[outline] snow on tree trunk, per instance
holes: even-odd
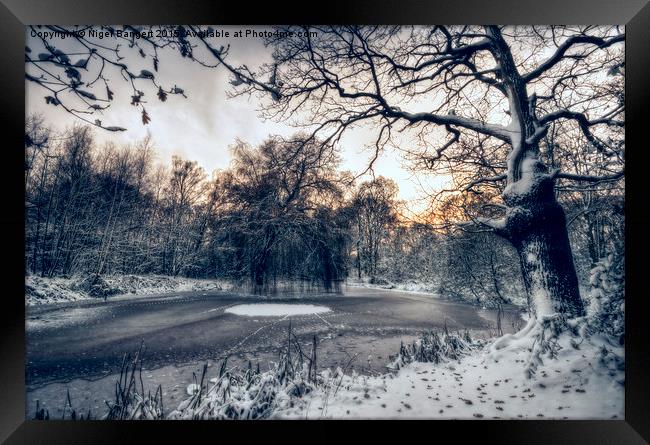
[[[492,42],[494,56],[507,94],[511,119],[508,129],[512,149],[507,160],[507,186],[502,196],[507,208],[505,220],[500,222],[497,232],[509,239],[519,254],[521,267],[530,307],[538,319],[557,313],[570,317],[584,315],[584,307],[579,294],[578,282],[567,230],[565,214],[555,197],[553,176],[538,158],[539,150],[538,142],[547,130],[547,126],[540,126],[535,114],[535,97],[529,97],[526,82],[517,69],[509,46],[505,41],[498,27],[489,25],[486,30]]]
[[[579,293],[578,282],[567,231],[564,211],[555,198],[553,177],[547,171],[543,164],[533,157],[528,157],[522,161],[519,180],[508,185],[504,191],[503,198],[507,208],[506,216],[502,233],[515,247],[519,255],[521,267],[531,309],[537,317],[559,313],[572,317],[584,315],[584,307]]]

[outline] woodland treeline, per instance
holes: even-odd
[[[209,175],[196,162],[175,157],[166,165],[157,162],[155,144],[149,137],[131,146],[96,143],[90,126],[77,125],[59,133],[49,129],[41,116],[28,117],[25,136],[26,158],[26,272],[43,277],[69,276],[79,274],[146,274],[227,279],[262,288],[288,282],[306,282],[329,290],[345,279],[363,279],[378,284],[418,282],[429,284],[447,295],[482,302],[490,300],[508,301],[524,293],[517,253],[506,241],[492,233],[465,229],[462,223],[471,207],[482,207],[492,196],[450,194],[443,203],[416,222],[404,218],[396,182],[380,176],[370,181],[355,181],[351,173],[339,170],[339,159],[335,148],[299,134],[290,139],[272,136],[256,148],[240,140],[233,144],[231,167]],[[569,232],[580,279],[586,284],[591,266],[611,252],[623,252],[623,188],[605,189],[570,190],[557,192],[567,212]]]

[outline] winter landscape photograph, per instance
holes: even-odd
[[[31,25],[25,27],[25,250],[26,420],[465,419],[625,419],[625,26],[355,26]]]

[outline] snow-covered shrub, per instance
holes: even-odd
[[[468,332],[461,336],[446,332],[441,335],[433,331],[429,331],[422,334],[420,338],[408,345],[400,344],[400,350],[395,359],[388,367],[392,369],[398,370],[407,364],[414,362],[439,363],[450,360],[458,360],[463,356],[468,354],[482,346],[481,342],[472,339]]]
[[[208,419],[264,419],[270,417],[274,410],[278,407],[293,405],[300,397],[314,389],[314,383],[307,381],[303,373],[299,373],[290,378],[285,373],[286,369],[279,364],[274,369],[263,373],[255,372],[239,373],[235,371],[226,371],[217,378],[211,380],[212,385],[208,388],[202,384],[192,396],[184,401],[169,415],[169,419],[185,420]],[[282,378],[283,373],[287,379]]]
[[[74,283],[72,279],[59,277],[51,278],[44,278],[33,275],[27,275],[25,278],[25,301],[27,305],[33,305],[45,303],[53,303],[79,300],[88,298],[85,292],[74,289]]]
[[[370,284],[382,286],[388,286],[391,284],[387,279],[383,277],[374,276],[369,279]]]
[[[622,342],[624,337],[624,314],[625,310],[624,299],[624,283],[625,277],[623,256],[616,256],[611,254],[601,260],[592,268],[590,276],[590,284],[591,288],[588,298],[587,314],[590,320],[591,330],[595,332],[603,332],[616,337]]]
[[[539,366],[544,364],[543,358],[557,359],[559,351],[563,348],[560,343],[560,337],[566,332],[571,332],[574,337],[577,333],[570,328],[575,328],[575,325],[567,323],[567,319],[560,314],[554,314],[550,316],[539,316],[530,335],[533,339],[528,362],[526,368],[526,373],[530,378],[535,374]]]
[[[75,285],[76,289],[84,292],[91,297],[102,298],[121,293],[120,290],[111,286],[98,274],[91,274],[81,280]]]

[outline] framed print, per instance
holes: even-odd
[[[235,6],[138,1],[97,4],[85,11],[63,1],[3,5],[5,117],[23,151],[9,144],[5,189],[15,205],[2,216],[9,236],[7,309],[3,333],[3,437],[10,443],[118,440],[138,434],[236,429],[314,434],[327,420],[365,429],[438,428],[514,442],[644,443],[648,436],[648,354],[644,336],[644,259],[647,247],[642,123],[646,117],[649,7],[642,0],[621,6],[612,2],[501,3],[489,8],[471,1],[450,5],[330,5],[334,10],[313,18],[277,5],[248,14]]]

